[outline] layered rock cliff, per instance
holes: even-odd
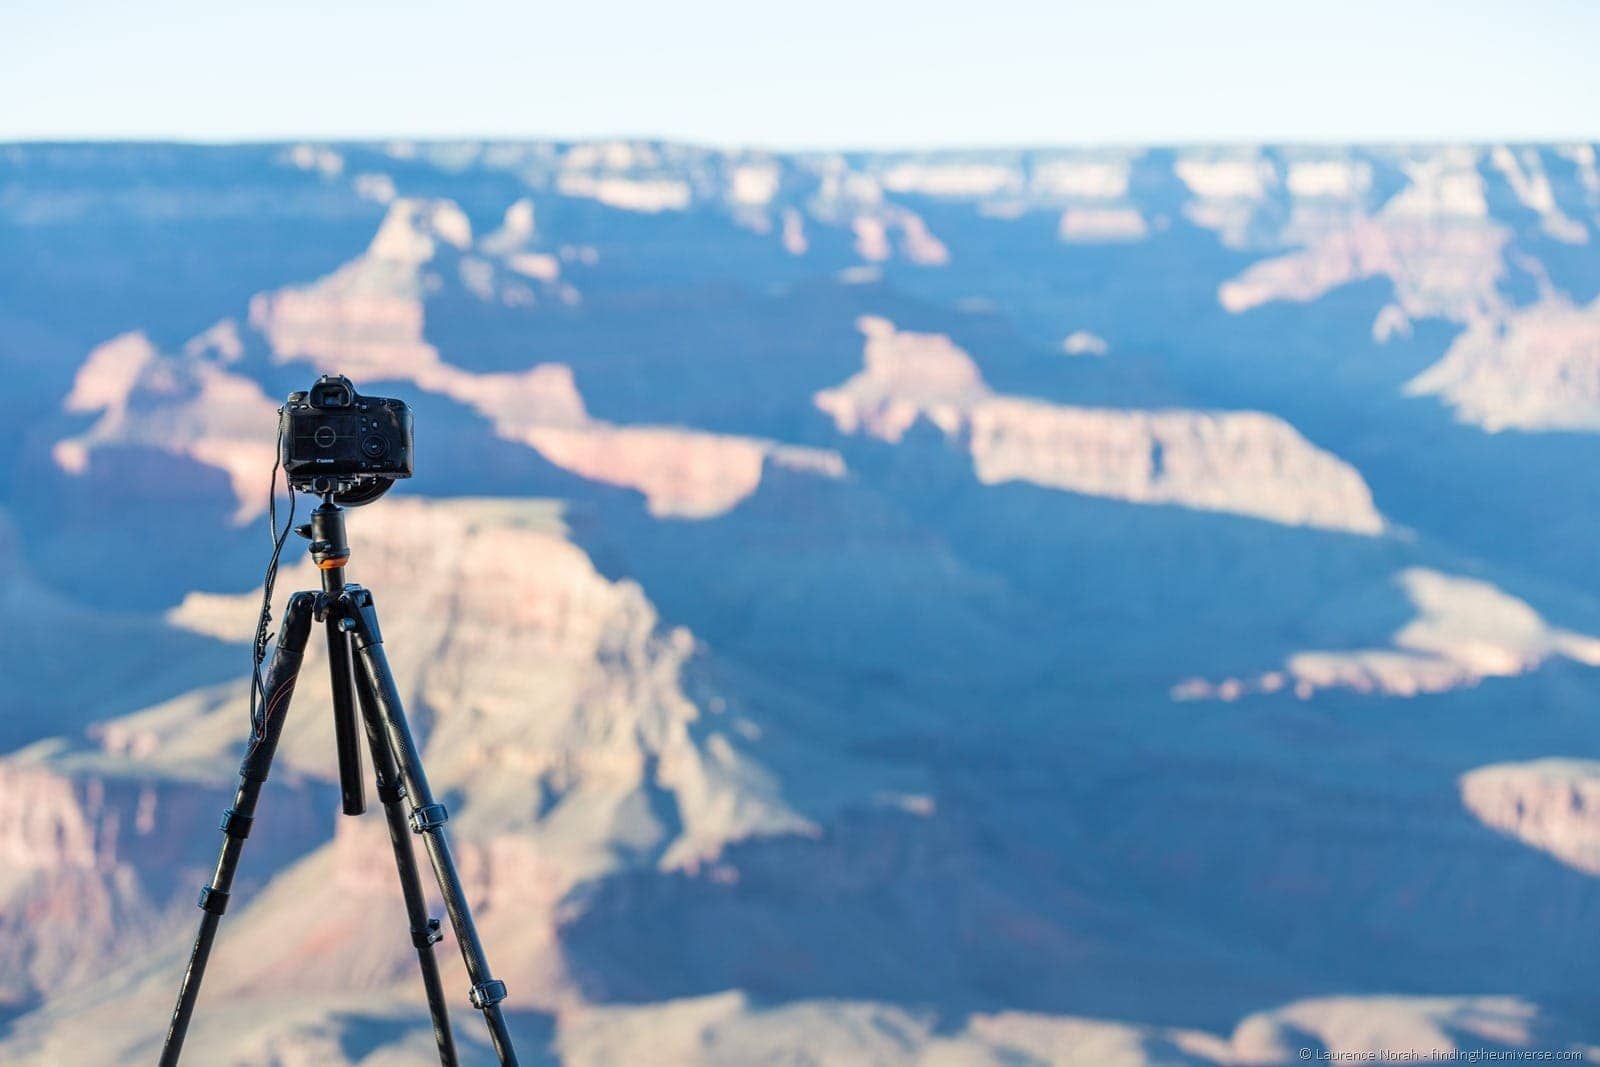
[[[1485,824],[1588,874],[1600,874],[1600,765],[1592,761],[1552,758],[1522,763],[1497,764],[1476,769],[1461,777],[1460,786],[1463,805]]]
[[[1077,407],[993,394],[970,357],[942,336],[898,331],[889,321],[869,316],[858,323],[865,337],[865,370],[840,386],[817,394],[816,402],[844,433],[863,432],[896,442],[915,421],[924,418],[969,450],[978,479],[987,484],[1019,481],[1086,494],[1149,504],[1167,504],[1246,515],[1292,525],[1306,525],[1369,534],[1380,532],[1384,525],[1358,472],[1312,445],[1281,420],[1259,412],[1148,411]]]
[[[1457,338],[1441,360],[1408,383],[1407,391],[1415,395],[1436,395],[1453,408],[1458,418],[1493,432],[1505,430],[1546,431],[1571,430],[1593,432],[1600,430],[1600,302],[1578,307],[1561,298],[1552,298],[1510,314],[1502,320],[1474,323]]]
[[[1346,688],[1363,693],[1410,696],[1475,685],[1484,679],[1520,675],[1558,657],[1592,666],[1600,666],[1600,638],[1552,627],[1526,604],[1487,582],[1412,567],[1392,579],[1411,605],[1415,616],[1391,636],[1386,647],[1359,647],[1375,634],[1370,601],[1359,596],[1339,603],[1320,620],[1320,629],[1351,648],[1297,651],[1278,669],[1252,679],[1229,679],[1215,684],[1195,678],[1176,686],[1173,694],[1180,699],[1212,698],[1235,699],[1244,694],[1290,690],[1305,700],[1321,689]]]

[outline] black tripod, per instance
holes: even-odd
[[[507,994],[504,983],[492,977],[444,831],[446,808],[434,800],[385,655],[372,595],[360,586],[344,584],[344,567],[349,557],[343,514],[330,491],[298,533],[310,539],[310,554],[322,573],[322,593],[296,592],[289,600],[265,683],[264,723],[240,765],[241,784],[220,825],[225,837],[213,878],[201,891],[199,902],[203,915],[159,1062],[164,1067],[176,1066],[219,922],[225,910],[237,864],[282,731],[314,617],[325,624],[328,641],[335,733],[344,814],[359,815],[366,810],[355,708],[358,704],[373,762],[378,798],[382,801],[442,1064],[453,1067],[458,1061],[433,945],[442,938],[439,920],[429,918],[408,830],[422,836],[472,985],[469,1002],[483,1012],[500,1064],[514,1066],[517,1062],[500,1004]]]

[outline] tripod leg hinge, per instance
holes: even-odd
[[[230,894],[226,891],[218,890],[208,884],[201,889],[198,905],[201,909],[219,916],[225,913]]]
[[[472,1005],[479,1010],[483,1010],[504,1000],[507,995],[506,985],[503,981],[491,979],[472,988],[470,998]]]
[[[224,813],[219,827],[227,836],[243,840],[248,837],[253,823],[253,817],[239,814],[229,807]]]
[[[381,803],[385,804],[396,803],[407,795],[403,784],[399,782],[389,783],[380,781],[377,785],[376,792]]]
[[[411,934],[414,946],[420,950],[441,941],[443,937],[440,920],[436,918],[430,918],[427,923],[426,929],[421,931],[413,930]]]
[[[448,821],[448,814],[444,804],[434,803],[414,809],[410,814],[409,821],[414,832],[419,834],[433,830],[443,826]]]

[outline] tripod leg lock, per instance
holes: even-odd
[[[424,930],[413,930],[411,934],[414,946],[420,950],[441,941],[443,937],[440,919],[430,917]]]
[[[391,783],[380,780],[376,787],[376,793],[381,803],[385,804],[396,803],[408,795],[403,784],[397,781]]]
[[[420,834],[440,828],[448,821],[448,812],[443,804],[434,803],[413,809],[410,815],[409,820],[414,833]]]
[[[219,916],[225,913],[230,894],[226,891],[218,890],[208,885],[203,887],[199,895],[198,906],[203,910]]]
[[[473,987],[470,994],[470,999],[473,1006],[479,1010],[483,1010],[504,1000],[507,995],[505,983],[499,980],[491,979]]]
[[[242,840],[248,837],[253,823],[253,817],[237,813],[233,808],[227,808],[224,813],[219,828],[229,837]]]
[[[338,607],[353,624],[352,634],[357,650],[383,644],[383,640],[371,594],[364,588],[353,584],[345,587],[340,596]]]

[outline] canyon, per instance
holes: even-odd
[[[352,578],[374,590],[397,674],[527,1063],[1279,1064],[1317,1053],[1479,1048],[1595,1054],[1600,854],[1600,603],[1593,580],[1600,513],[1600,173],[1595,146],[1245,146],[781,154],[639,141],[394,143],[0,146],[0,822],[0,1061],[27,1065],[149,1063],[161,1042],[248,725],[248,653],[266,557],[277,404],[324,372],[414,405],[418,474],[349,516]],[[372,1066],[429,1063],[433,1044],[379,818],[339,816],[323,649],[314,641],[190,1037],[195,1063]],[[452,940],[440,946],[466,1063],[492,1062]],[[317,581],[291,536],[276,598]]]

